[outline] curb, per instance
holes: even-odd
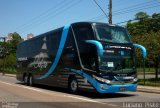
[[[160,87],[156,87],[144,86],[138,86],[137,91],[141,92],[152,93],[160,94]]]
[[[155,75],[155,73],[147,73],[147,72],[144,74],[149,75]],[[137,71],[137,75],[144,75],[143,71],[142,73],[138,73]]]
[[[139,89],[136,91],[141,92],[151,93],[160,94],[160,91],[149,90],[145,90]]]
[[[6,76],[11,77],[16,77],[16,74],[5,74],[3,75],[1,72],[0,75],[2,76]]]
[[[17,76],[14,74],[6,74],[3,76],[15,77]]]

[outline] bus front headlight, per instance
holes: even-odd
[[[136,78],[134,78],[133,81],[136,82],[139,80]]]
[[[110,84],[112,82],[110,80],[98,77],[94,75],[93,74],[93,78],[94,78],[99,81],[105,83]]]

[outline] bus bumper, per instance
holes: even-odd
[[[137,84],[132,84],[118,85],[112,85],[102,84],[98,84],[100,85],[96,88],[99,93],[110,93],[123,92],[131,91],[135,92],[137,89]]]

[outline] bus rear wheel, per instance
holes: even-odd
[[[33,75],[29,75],[28,81],[28,85],[31,86],[33,86],[34,82],[33,84]]]
[[[69,82],[69,89],[71,93],[76,94],[78,91],[78,83],[76,78],[71,78]]]
[[[28,75],[26,73],[24,76],[24,84],[27,85],[28,85]]]

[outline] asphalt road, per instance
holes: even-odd
[[[157,107],[151,107],[154,108],[160,108],[160,94],[149,93],[137,92],[127,92],[123,93],[107,94],[100,94],[88,92],[80,92],[79,94],[75,95],[68,93],[67,89],[60,88],[37,85],[34,87],[25,86],[14,78],[15,77],[0,76],[0,107],[5,108],[86,108],[129,108],[130,105],[139,105],[140,107],[151,108],[150,104],[151,105],[155,104],[159,106]],[[137,108],[139,107],[133,107]]]

